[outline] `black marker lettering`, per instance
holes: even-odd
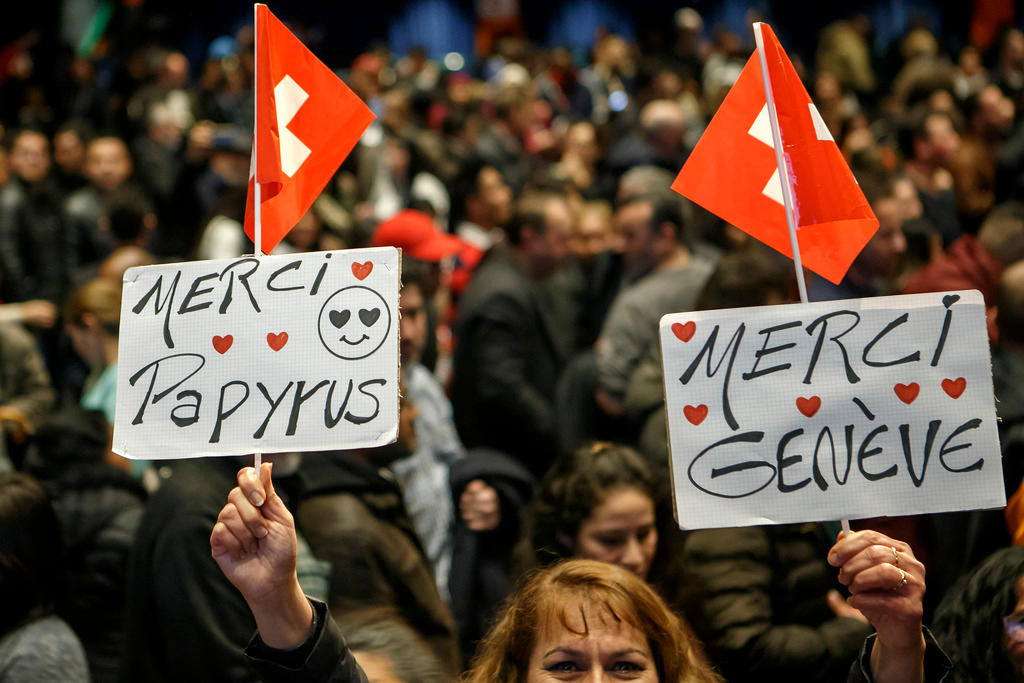
[[[858,453],[858,466],[861,473],[868,481],[875,481],[894,476],[898,473],[898,469],[895,464],[880,473],[876,473],[868,472],[865,467],[865,461],[869,458],[878,455],[884,450],[880,447],[868,448],[874,437],[881,433],[888,431],[888,425],[881,425],[870,432],[860,446]]]
[[[760,443],[764,437],[764,432],[746,432],[729,436],[714,443],[702,450],[693,460],[687,470],[689,480],[698,489],[713,496],[732,499],[745,497],[758,492],[771,484],[775,477],[776,471],[774,466],[768,462],[752,460],[718,468],[713,468],[710,473],[710,480],[730,474],[754,469],[767,468],[772,473],[765,482],[755,489],[736,494],[730,494],[713,491],[698,483],[694,474],[695,467],[702,458],[717,448],[738,443]]]
[[[242,284],[245,289],[251,304],[256,312],[261,312],[258,304],[252,292],[247,279],[258,269],[260,263],[258,259],[250,257],[241,259],[230,264],[224,268],[220,275],[220,279],[223,279],[225,275],[230,273],[229,281],[222,301],[218,311],[220,314],[224,314],[227,310],[232,300],[233,286],[236,277]],[[244,264],[250,264],[252,267],[244,273],[240,273],[236,274],[233,269]]]
[[[145,410],[150,401],[157,379],[160,363],[177,358],[195,358],[199,360],[199,364],[192,371],[177,382],[166,389],[156,394],[152,402],[154,404],[160,400],[194,375],[205,365],[205,359],[202,355],[194,353],[180,353],[158,359],[144,366],[129,378],[130,385],[134,386],[141,377],[151,368],[153,369],[152,377],[143,400],[135,417],[132,422],[133,425],[142,424]]]
[[[171,312],[173,297],[181,276],[181,271],[178,271],[175,275],[174,279],[165,298],[161,304],[160,297],[163,275],[159,276],[154,285],[132,309],[133,313],[137,314],[141,313],[150,298],[155,295],[154,306],[154,314],[158,313],[166,306],[167,310],[165,314],[163,330],[163,334],[165,345],[169,348],[174,348],[174,344],[169,329],[169,317]]]
[[[952,312],[950,307],[960,297],[956,297],[956,299],[950,300],[953,297],[944,297],[943,302],[946,308],[941,331],[930,364],[933,368],[937,366],[947,338],[951,323]]]
[[[872,421],[875,419],[875,415],[871,412],[863,401],[857,397],[853,397],[852,400],[854,404],[858,406],[867,418]]]
[[[211,435],[208,443],[215,443],[219,442],[221,431],[222,422],[233,414],[247,399],[250,393],[249,387],[246,382],[239,380],[234,380],[225,384],[221,387],[214,430]],[[244,388],[244,393],[241,398],[236,404],[226,411],[224,409],[224,401],[228,388],[232,386],[240,386]]]
[[[310,295],[312,296],[317,294],[321,283],[325,274],[328,264],[326,261],[321,265],[310,291]],[[325,255],[325,259],[331,258],[332,254],[327,252]]]
[[[974,418],[957,427],[943,443],[939,453],[939,458],[943,468],[952,473],[962,473],[982,469],[984,462],[984,458],[979,458],[971,464],[960,468],[952,468],[945,460],[946,454],[969,448],[974,444],[970,443],[965,443],[949,446],[951,441],[962,433],[966,431],[978,428],[982,422],[979,418]]]
[[[913,353],[896,360],[888,361],[873,361],[868,359],[868,354],[878,341],[892,330],[901,325],[907,322],[910,315],[906,312],[892,321],[884,328],[863,348],[862,359],[863,363],[871,367],[886,367],[920,360],[920,351],[914,351]]]
[[[357,416],[350,412],[346,412],[345,419],[351,423],[358,425],[367,423],[378,416],[380,404],[379,400],[376,396],[369,392],[365,391],[365,388],[372,385],[386,385],[386,379],[373,379],[362,382],[358,387],[358,391],[373,400],[374,406],[372,414],[365,416]]]
[[[765,335],[762,347],[755,352],[755,361],[750,371],[742,375],[742,380],[748,380],[763,376],[774,372],[788,369],[793,365],[790,363],[779,364],[762,370],[757,369],[759,362],[764,356],[791,348],[795,347],[796,343],[792,342],[768,348],[770,335],[775,332],[802,326],[802,321],[793,321],[760,330],[757,333]]]
[[[733,366],[745,329],[745,323],[741,323],[734,334],[714,369],[711,368],[712,357],[720,326],[716,325],[704,346],[684,373],[680,376],[679,381],[685,385],[689,382],[700,363],[702,357],[707,353],[706,370],[707,377],[711,378],[717,373],[731,346],[732,350],[723,383],[723,413],[727,423],[733,431],[739,430],[739,426],[732,412],[728,396],[729,384]]]
[[[787,484],[784,480],[784,469],[800,462],[803,458],[798,454],[786,457],[783,455],[786,447],[791,440],[803,434],[804,430],[801,428],[789,432],[783,435],[779,442],[776,455],[778,478],[777,486],[779,491],[783,493],[794,492],[804,487],[810,482],[810,478],[806,478],[795,484]]]
[[[900,425],[899,429],[901,437],[902,448],[907,465],[909,474],[915,486],[919,488],[922,484],[925,477],[927,467],[931,452],[938,429],[941,424],[941,420],[933,420],[929,422],[925,443],[920,476],[914,471],[912,459],[909,431],[909,424]]]
[[[827,490],[828,485],[820,470],[819,461],[819,454],[823,441],[827,437],[831,453],[831,457],[833,465],[833,470],[835,473],[836,457],[836,451],[834,441],[830,429],[826,425],[819,433],[815,446],[812,462],[812,473],[815,483],[821,491]],[[836,477],[838,481],[838,475],[836,472]],[[847,468],[849,468],[849,459]]]
[[[186,397],[194,399],[194,403],[180,403],[171,411],[170,416],[171,421],[178,427],[186,427],[198,422],[202,396],[198,391],[192,390],[185,390],[177,394],[176,398],[179,402]],[[175,414],[181,408],[192,408],[192,414],[187,416],[179,416]]]
[[[844,476],[840,479],[836,465],[835,460],[833,460],[833,472],[836,480],[839,485],[844,485],[848,479],[852,464],[853,452],[853,443],[854,425],[845,425],[845,440],[847,457],[846,468]]]
[[[325,427],[331,428],[335,427],[344,414],[355,383],[351,380],[348,381],[348,387],[340,407],[336,413],[332,415],[331,407],[334,391],[337,385],[337,380],[331,382],[325,403],[324,418]]]
[[[329,384],[329,381],[325,379],[317,383],[309,392],[303,393],[303,389],[305,385],[305,381],[299,381],[297,384],[290,415],[286,431],[286,435],[291,436],[295,434],[301,405],[312,396],[321,388]]]
[[[853,323],[846,329],[840,333],[829,338],[839,347],[844,363],[848,381],[852,384],[860,381],[859,377],[855,374],[851,366],[846,348],[839,340],[856,327],[860,320],[860,315],[854,311],[848,310],[841,310],[828,313],[821,316],[812,322],[807,328],[807,333],[813,336],[815,328],[820,325],[821,330],[816,341],[803,383],[811,385],[811,379],[822,349],[828,326],[828,322],[831,318],[843,315],[850,315],[854,317]]]
[[[279,275],[288,270],[298,270],[302,262],[301,260],[297,260],[288,263],[272,273],[267,280],[266,286],[269,291],[285,291],[300,290],[304,289],[304,285],[296,285],[288,287],[278,287],[274,286],[274,281]]]
[[[268,391],[262,382],[257,382],[257,387],[270,405],[270,409],[264,420],[253,435],[253,438],[259,439],[263,437],[267,427],[274,413],[281,403],[293,385],[294,381],[289,381],[287,385],[276,400],[272,399]]]
[[[199,285],[206,280],[219,277],[217,273],[212,273],[196,277],[182,302],[178,310],[178,315],[200,310],[207,308],[212,305],[212,301],[208,301],[197,304],[190,307],[189,304],[194,297],[203,295],[213,291],[213,286],[200,290]]]

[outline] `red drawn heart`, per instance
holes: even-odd
[[[684,324],[678,323],[672,323],[671,329],[674,335],[680,340],[687,343],[693,336],[695,332],[696,326],[694,321],[690,321]]]
[[[819,396],[813,396],[808,398],[798,397],[796,399],[796,406],[802,414],[809,418],[814,416],[820,408],[821,404],[821,400]]]
[[[694,425],[699,425],[706,417],[708,413],[708,405],[703,404],[696,406],[685,405],[684,410],[684,415],[689,422]]]
[[[282,332],[278,334],[268,333],[266,337],[267,343],[272,350],[276,352],[285,346],[288,340],[288,332]]]
[[[893,387],[894,391],[900,400],[909,405],[916,399],[919,393],[920,387],[918,383],[914,382],[906,385],[898,383]]]
[[[232,345],[233,341],[233,336],[229,334],[222,337],[216,335],[212,337],[212,343],[216,351],[221,354],[226,353]]]
[[[960,377],[955,380],[945,379],[940,383],[943,389],[951,398],[956,399],[960,397],[966,388],[966,378]]]
[[[351,267],[353,273],[358,280],[363,280],[373,271],[373,263],[368,261],[369,262],[362,263],[354,262]]]

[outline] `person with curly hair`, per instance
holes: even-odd
[[[981,563],[950,590],[937,608],[932,628],[935,637],[950,657],[954,666],[948,683],[965,683],[985,680],[994,683],[1016,683],[1024,680],[1024,546],[1014,546],[997,551]]]
[[[528,511],[516,555],[519,572],[546,566],[567,558],[593,559],[617,565],[647,581],[672,605],[680,604],[685,581],[672,543],[680,533],[674,526],[668,492],[648,462],[634,448],[612,443],[596,442],[563,454],[555,460],[541,482]]]

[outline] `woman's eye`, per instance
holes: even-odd
[[[614,547],[623,545],[627,542],[627,538],[622,536],[598,536],[597,541],[601,544],[610,547]]]
[[[574,661],[562,661],[561,662],[557,662],[544,666],[545,670],[553,672],[569,672],[579,670]]]
[[[644,666],[635,662],[629,661],[618,661],[613,664],[612,669],[613,671],[624,672],[640,672],[645,670]]]

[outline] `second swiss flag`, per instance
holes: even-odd
[[[786,164],[793,193],[793,205],[802,264],[835,284],[840,281],[855,258],[874,233],[879,224],[834,141],[772,30],[765,24],[757,24],[755,30],[761,29]],[[755,50],[672,185],[674,190],[787,256],[792,256],[783,200],[783,179],[779,177],[759,57]]]

